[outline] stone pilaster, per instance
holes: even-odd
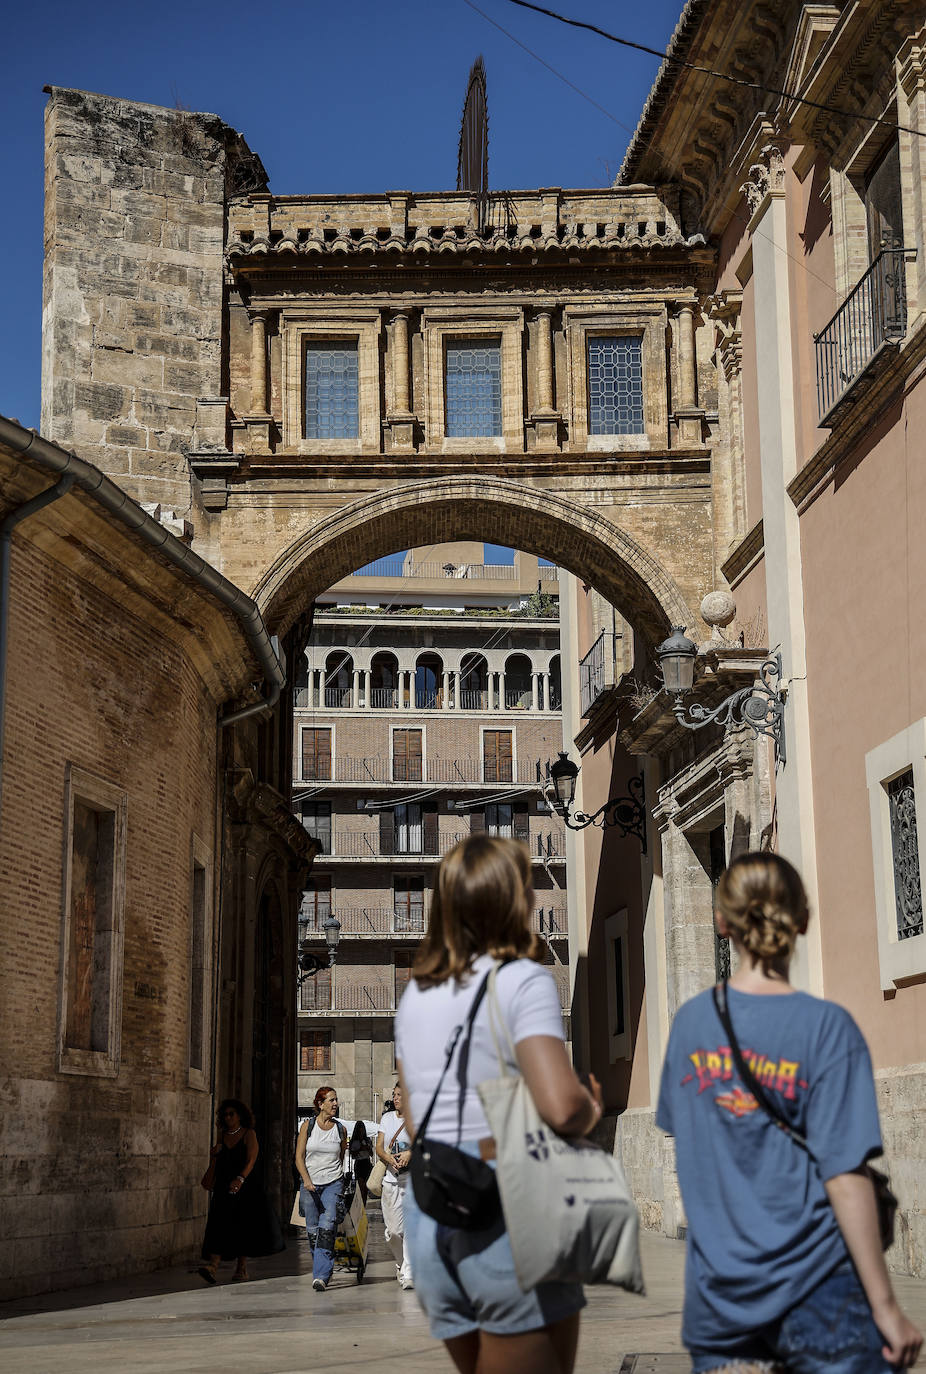
[[[676,319],[677,331],[677,344],[678,402],[673,411],[677,427],[680,447],[695,447],[702,443],[702,427],[706,412],[697,405],[697,376],[694,320],[695,302],[683,302],[679,307]]]
[[[394,452],[409,453],[414,452],[416,417],[411,408],[409,380],[410,366],[409,341],[409,316],[407,311],[398,311],[394,317],[392,331],[393,405],[384,422],[384,430],[391,435],[391,447]]]
[[[556,451],[559,446],[561,415],[554,409],[554,388],[552,334],[552,312],[548,309],[541,309],[536,313],[534,339],[536,392],[537,406],[528,421],[528,430],[533,432],[534,441],[533,446],[538,451]]]

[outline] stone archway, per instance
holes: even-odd
[[[625,616],[652,646],[675,624],[693,625],[698,619],[679,587],[653,555],[611,520],[558,494],[497,477],[455,476],[424,482],[411,482],[352,502],[318,523],[286,549],[257,583],[254,593],[269,627],[282,637],[320,592],[366,563],[400,549],[474,538],[519,549],[553,560],[595,588]]]

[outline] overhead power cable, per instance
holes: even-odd
[[[514,5],[546,16],[565,25],[591,32],[615,44],[648,54],[666,62],[745,88],[773,95],[849,119],[859,119],[872,124],[877,124],[926,138],[926,132],[903,125],[882,116],[870,115],[808,98],[762,83],[754,82],[676,57],[669,53],[616,35],[590,22],[572,18],[527,0],[508,0]]]

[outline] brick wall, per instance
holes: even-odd
[[[211,1098],[188,1085],[189,956],[192,832],[214,850],[215,706],[179,648],[105,594],[21,540],[14,542],[12,564],[12,610],[0,866],[0,983],[3,1107],[0,1122],[0,1294],[11,1296],[137,1270],[190,1254],[201,1235],[206,1197],[197,1184],[209,1155]],[[59,1073],[56,1068],[57,1010],[60,966],[65,769],[69,762],[108,781],[127,793],[124,953],[121,1058],[113,1079]]]

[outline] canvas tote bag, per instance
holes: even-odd
[[[478,1091],[496,1142],[498,1184],[519,1286],[526,1292],[545,1281],[608,1283],[642,1294],[644,1287],[639,1251],[639,1217],[618,1160],[587,1140],[561,1138],[541,1119],[522,1075],[511,1071],[502,1054],[501,1045],[505,1041],[514,1059],[514,1050],[502,1017],[496,989],[497,965],[490,975],[487,1000],[490,1027],[498,1058],[500,1077],[478,1085]]]
[[[386,1176],[386,1165],[378,1156],[367,1180],[367,1192],[375,1197],[381,1197],[383,1186]],[[396,1141],[404,1128],[404,1119],[387,1148],[391,1153]]]

